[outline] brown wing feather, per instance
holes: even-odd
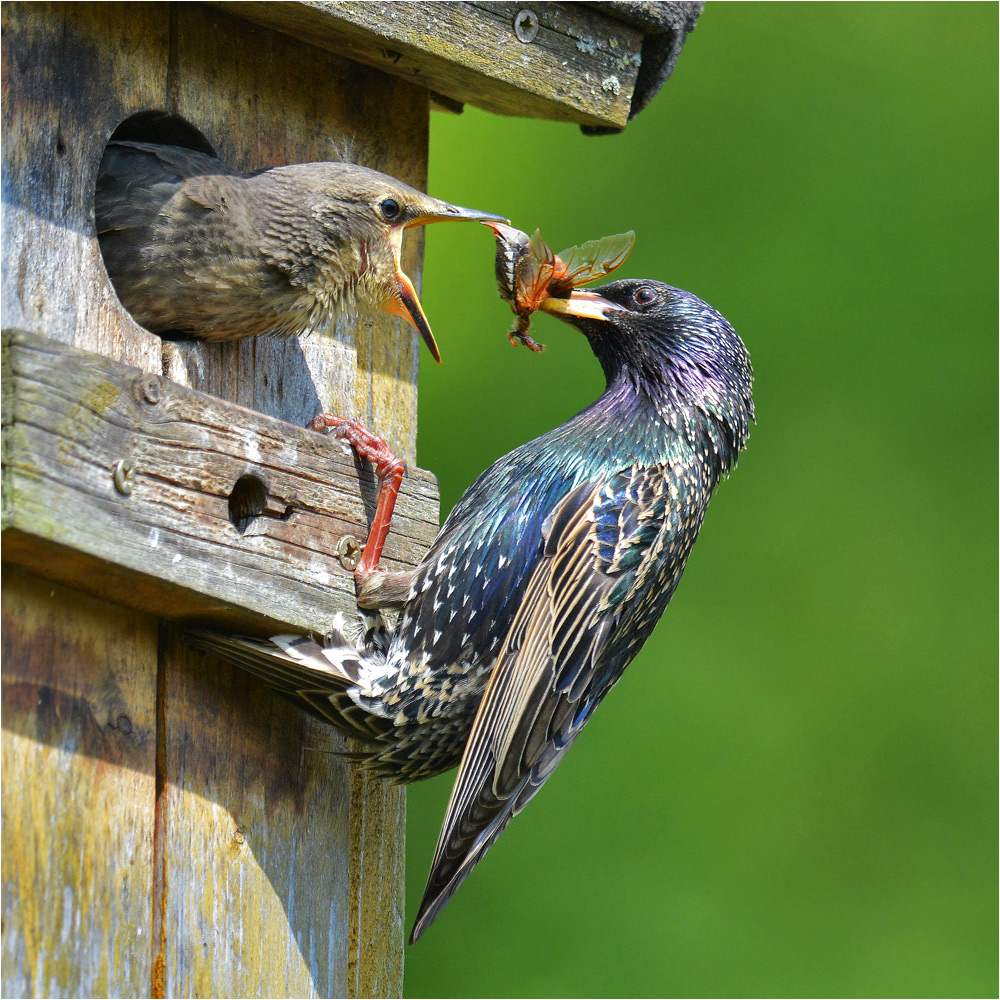
[[[191,150],[152,144],[114,141],[108,144],[99,169],[96,191],[96,212],[98,233],[140,231],[151,223],[164,204],[187,179],[207,176],[241,176],[216,158]]]

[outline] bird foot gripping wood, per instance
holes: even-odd
[[[348,444],[361,457],[373,463],[379,486],[376,511],[362,555],[354,572],[359,601],[362,606],[392,604],[391,600],[379,600],[378,596],[392,578],[410,574],[386,574],[379,571],[378,566],[391,521],[405,469],[405,462],[394,454],[383,439],[370,432],[357,420],[324,413],[315,417],[308,426],[315,431],[324,432]]]

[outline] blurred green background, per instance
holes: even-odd
[[[638,244],[619,276],[655,277],[692,290],[723,311],[746,341],[755,364],[758,422],[739,468],[717,494],[677,595],[652,639],[544,790],[508,830],[406,960],[406,995],[413,997],[995,996],[996,414],[997,393],[996,232],[997,65],[995,5],[740,5],[710,2],[667,87],[620,137],[584,138],[575,126],[493,117],[478,111],[432,115],[430,191],[458,203],[505,213],[525,231],[538,227],[556,248],[634,227]],[[604,387],[583,337],[541,315],[532,331],[549,349],[540,356],[507,345],[510,311],[496,297],[491,233],[467,226],[429,228],[423,299],[445,356],[442,369],[422,358],[418,462],[440,476],[444,512],[494,458],[578,412]],[[409,795],[407,918],[418,904],[454,775],[412,787]]]

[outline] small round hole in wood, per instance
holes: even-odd
[[[245,533],[255,519],[265,511],[267,500],[267,490],[265,484],[256,476],[248,474],[238,479],[229,496],[228,503],[229,517],[231,522],[241,534]]]

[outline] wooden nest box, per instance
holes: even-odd
[[[661,84],[697,14],[698,4],[221,2],[216,4],[12,3],[3,4],[3,996],[399,996],[402,990],[404,793],[347,765],[335,753],[346,741],[235,669],[189,649],[181,626],[193,620],[238,628],[325,631],[334,613],[353,606],[353,579],[345,564],[350,535],[364,540],[375,497],[373,479],[328,439],[300,429],[320,409],[359,417],[412,462],[416,436],[417,338],[392,316],[287,340],[264,337],[223,344],[160,341],[123,310],[105,272],[94,230],[94,192],[98,164],[111,137],[207,148],[239,170],[332,158],[339,143],[364,163],[422,188],[426,182],[429,110],[469,102],[494,112],[572,121],[594,130],[620,130]],[[385,556],[387,568],[415,565],[438,530],[434,477],[415,469],[406,479]],[[404,269],[418,280],[423,244],[409,239]]]

